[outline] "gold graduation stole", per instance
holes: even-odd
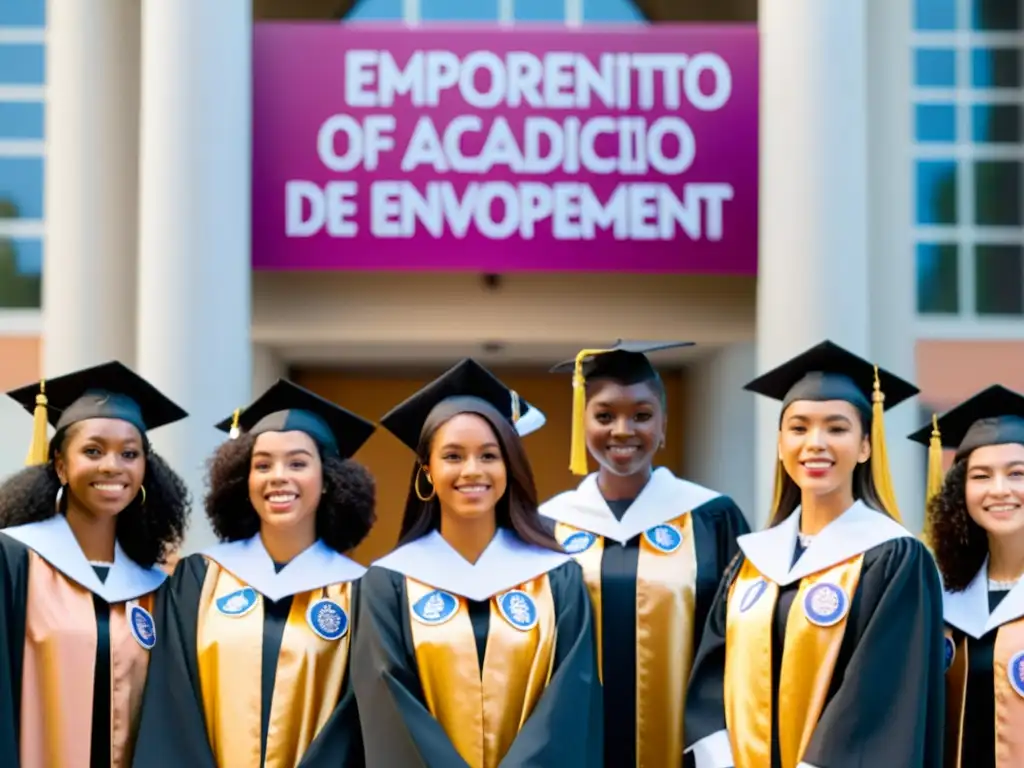
[[[778,697],[779,746],[782,768],[797,768],[809,744],[826,700],[846,626],[849,608],[859,582],[864,556],[860,554],[802,579],[787,619]],[[736,768],[762,768],[772,763],[772,698],[773,684],[772,643],[774,614],[779,591],[778,585],[764,577],[749,560],[745,560],[728,594],[724,695],[727,727]]]
[[[197,657],[208,738],[218,768],[249,768],[260,765],[261,750],[263,598],[243,581],[211,559],[200,598],[197,632]],[[294,595],[283,634],[276,672],[266,744],[266,768],[295,768],[334,711],[341,694],[346,672],[351,631],[351,584],[347,582]],[[342,631],[336,606],[343,610],[347,629],[338,639],[328,639],[312,629],[314,624],[326,628],[325,634]],[[316,612],[326,610],[326,624]],[[322,601],[333,601],[334,607]]]
[[[1024,618],[1000,626],[996,634],[993,657],[993,676],[995,703],[994,729],[996,768],[1016,768],[1024,765]],[[962,768],[963,719],[966,700],[966,688],[969,665],[966,636],[959,646],[946,675],[947,706],[946,729],[946,768]],[[952,645],[952,633],[947,629],[946,636],[947,659]]]
[[[90,768],[95,663],[97,646],[96,616],[92,593],[64,576],[35,552],[29,554],[25,641],[22,676],[20,761],[23,766],[46,766],[50,768]],[[111,697],[111,766],[130,765],[149,660],[149,651],[137,641],[130,627],[130,612],[135,605],[152,614],[153,594],[109,606]]]
[[[694,652],[694,626],[697,569],[691,514],[687,513],[650,528],[640,536],[636,582],[636,764],[646,766],[672,768],[681,765],[684,741],[684,703]],[[587,549],[570,553],[581,566],[592,603],[597,639],[599,672],[603,683],[603,655],[601,562],[604,550],[604,537],[558,522],[555,531],[556,539],[571,552],[576,541],[587,544]]]
[[[555,609],[548,576],[544,574],[491,598],[489,629],[482,673],[466,599],[434,588],[407,577],[406,582],[413,644],[421,683],[429,711],[442,726],[458,753],[473,768],[497,768],[540,699],[552,675],[556,634]]]

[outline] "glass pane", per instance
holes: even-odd
[[[1021,3],[1017,0],[970,0],[972,11],[971,15],[973,28],[978,30],[1009,31],[1022,29]]]
[[[952,30],[956,28],[956,0],[914,0],[914,25],[916,30]]]
[[[356,2],[344,19],[345,22],[354,21],[395,21],[403,19],[403,0],[361,0],[361,2]]]
[[[32,26],[36,27],[45,25],[45,12],[46,0],[0,0],[0,25],[19,26]]]
[[[42,102],[0,102],[0,139],[42,139],[44,134],[44,106]]]
[[[952,49],[932,49],[917,49],[914,53],[914,84],[920,87],[954,87],[956,83],[956,51]]]
[[[564,0],[514,0],[514,17],[516,21],[544,21],[565,22],[565,5]]]
[[[951,143],[956,141],[956,107],[952,104],[917,104],[915,108],[915,136],[918,142],[928,142]]]
[[[45,81],[45,52],[43,44],[0,43],[0,84],[9,85],[42,85]]]
[[[420,18],[425,21],[482,21],[495,22],[498,18],[498,0],[420,0]]]
[[[588,23],[595,22],[641,23],[646,23],[646,20],[635,4],[634,0],[583,0],[583,21]]]
[[[0,219],[10,218],[43,219],[43,158],[0,157]]]
[[[919,243],[916,250],[917,298],[917,312],[924,314],[955,314],[959,312],[958,269],[958,248],[957,244]]]
[[[1018,88],[1021,84],[1021,58],[1019,49],[1002,49],[981,48],[972,50],[971,62],[972,74],[972,86],[976,88]]]
[[[977,313],[981,315],[1006,314],[1019,315],[1024,313],[1024,263],[1021,246],[1015,245],[977,245],[975,249],[976,294],[975,301]]]
[[[1022,107],[1015,105],[990,105],[984,104],[972,106],[972,138],[974,142],[983,143],[1017,143],[1024,140],[1024,133],[1022,133]]]
[[[979,225],[998,226],[1018,226],[1022,224],[1022,215],[1021,181],[1022,167],[1020,161],[979,161],[974,164],[975,174],[975,223]]]
[[[41,308],[41,277],[42,243],[37,239],[0,238],[0,308]]]
[[[921,225],[957,224],[957,168],[955,160],[926,161],[922,160],[916,162],[916,193],[917,223]]]

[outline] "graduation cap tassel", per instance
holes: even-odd
[[[241,408],[236,408],[233,414],[232,421],[229,433],[229,438],[233,440],[238,438],[240,434],[239,422],[240,416]]]
[[[45,380],[41,380],[39,392],[36,396],[36,403],[33,414],[33,427],[32,440],[26,462],[27,466],[45,465],[48,461],[48,448],[47,423],[48,399],[45,393]]]
[[[892,483],[886,447],[884,420],[884,395],[881,390],[878,369],[878,365],[874,365],[874,389],[872,399],[871,456],[870,460],[872,476],[877,493],[885,511],[897,521],[902,522]]]
[[[926,496],[925,520],[922,538],[926,544],[930,544],[931,528],[927,511],[931,501],[941,490],[943,482],[943,450],[941,442],[941,433],[938,426],[937,416],[932,414],[932,431],[929,444],[928,457]]]
[[[521,402],[518,393],[514,390],[510,390],[511,400],[511,415],[513,424],[517,423],[521,416]]]
[[[773,518],[778,511],[782,493],[784,468],[780,459],[776,463],[776,468],[774,480],[773,498],[771,508]]]
[[[588,475],[587,455],[585,435],[586,383],[583,373],[583,363],[585,358],[606,352],[607,350],[586,349],[580,351],[575,358],[573,381],[572,427],[570,465],[570,470],[574,475],[583,476]]]

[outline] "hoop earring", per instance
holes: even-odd
[[[65,485],[63,483],[58,489],[55,500],[55,508],[58,514],[61,512],[61,508],[64,492]]]
[[[140,491],[142,499],[140,505],[145,507],[146,501],[146,490],[143,484],[140,487]]]
[[[414,479],[414,490],[418,499],[425,503],[431,501],[436,495],[436,489],[433,485],[428,474],[426,474],[424,465],[420,464]],[[431,487],[431,493],[427,496],[423,495],[420,489],[420,478],[421,474],[425,476],[428,483]]]

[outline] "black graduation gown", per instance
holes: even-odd
[[[941,585],[933,559],[923,544],[909,536],[888,540],[863,552],[864,558],[859,583],[850,603],[847,623],[826,702],[799,768],[897,768],[941,768],[943,757],[944,701],[944,662]],[[725,732],[724,681],[728,592],[745,559],[741,552],[720,585],[694,665],[686,711],[688,749],[701,740]],[[777,711],[778,687],[787,621],[800,581],[781,587],[773,618],[772,647],[773,673],[773,711]],[[778,717],[772,717],[772,768],[779,768]],[[731,768],[732,763],[695,762],[691,752],[687,763],[702,768]]]
[[[162,638],[152,656],[144,701],[135,762],[136,768],[217,768],[210,745],[203,710],[197,653],[197,634],[200,600],[209,565],[204,555],[195,554],[181,560],[167,585],[157,594],[155,619]],[[364,764],[357,708],[351,682],[351,674],[347,673],[342,696],[331,718],[313,741],[300,763],[303,768],[338,767],[361,768]],[[293,599],[288,596],[276,602],[264,597],[264,627],[261,687],[261,750],[265,759],[268,727],[277,665],[284,629]],[[353,582],[352,615],[356,614],[359,597],[358,582]]]
[[[353,680],[361,714],[367,765],[399,768],[463,768],[467,765],[427,706],[420,681],[413,642],[404,574],[372,565],[362,580],[359,625],[353,648]],[[601,765],[601,707],[589,602],[578,564],[567,562],[548,572],[557,621],[557,635],[551,679],[539,702],[500,764],[509,768],[593,768]],[[489,601],[468,601],[481,667],[489,629]]]

